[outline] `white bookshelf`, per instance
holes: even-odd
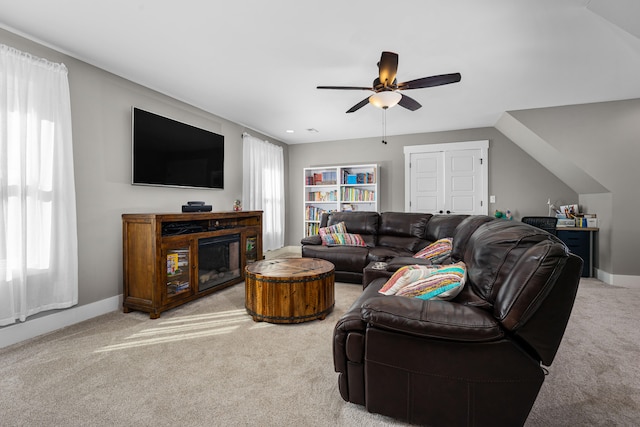
[[[379,211],[379,166],[375,164],[365,164],[363,165],[329,166],[305,168],[304,172],[303,217],[303,233],[305,237],[317,233],[322,213],[338,211]]]

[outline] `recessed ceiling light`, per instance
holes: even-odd
[[[289,134],[294,133],[294,130],[290,129],[289,129],[285,131],[287,132],[285,133],[291,133]]]

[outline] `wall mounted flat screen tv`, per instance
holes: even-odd
[[[134,107],[132,111],[132,184],[200,188],[224,188],[224,136]]]

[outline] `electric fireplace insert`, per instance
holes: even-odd
[[[224,284],[229,281],[240,277],[240,234],[232,234],[223,236],[198,239],[198,291],[206,290]]]

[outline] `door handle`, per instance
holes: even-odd
[[[444,213],[443,210],[440,210],[439,213],[442,214]]]
[[[446,211],[447,214],[451,214],[451,211],[449,210]]]

